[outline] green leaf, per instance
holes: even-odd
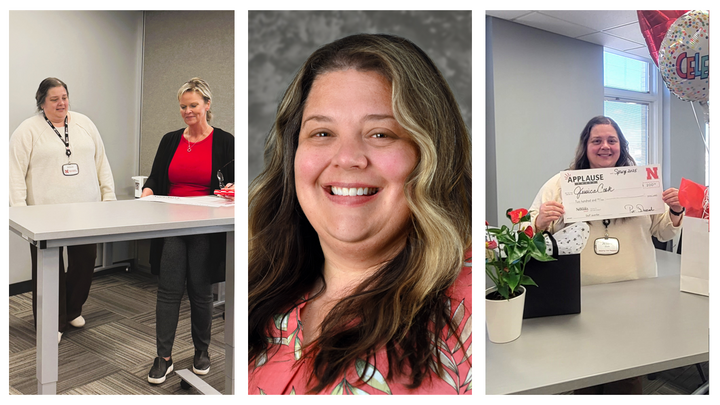
[[[498,285],[497,288],[498,293],[506,299],[506,300],[509,299],[509,289],[507,284],[501,284],[503,285]]]
[[[331,395],[343,395],[344,393],[343,387],[345,382],[345,379],[344,379],[332,390]]]
[[[469,346],[466,348],[464,356],[458,364],[461,364],[469,359],[472,354],[472,341]]]
[[[462,321],[465,313],[464,298],[461,303],[458,306],[452,318],[453,325],[459,326]],[[449,327],[448,329],[448,333],[446,339],[446,340],[449,339],[451,332]]]
[[[299,337],[299,333],[295,335],[294,344],[294,356],[296,361],[300,359],[302,355],[302,348],[301,341]]]
[[[260,395],[267,395],[263,390],[259,388]]]
[[[259,367],[267,363],[267,354],[264,350],[256,359],[255,364],[255,368]]]
[[[368,363],[361,359],[357,359],[355,365],[358,376],[366,383],[372,387],[384,392],[388,394],[392,394],[390,389],[384,377],[372,364]]]
[[[442,376],[440,376],[440,372],[437,368],[437,364],[436,361],[430,361],[430,367],[431,371],[441,378],[457,392],[459,393],[459,388],[456,381],[452,378],[451,373],[446,370],[442,369]],[[434,355],[432,360],[435,360]],[[441,352],[442,356],[445,354]]]
[[[515,289],[516,288],[520,281],[520,274],[515,274],[514,275],[512,271],[511,272],[507,274],[507,280],[508,286],[513,293]]]
[[[465,386],[472,383],[472,368],[470,368],[467,375],[465,380],[462,386]]]
[[[546,246],[545,239],[541,233],[537,233],[533,238],[534,246],[540,251],[545,252],[546,250]]]
[[[277,314],[273,316],[276,328],[282,331],[286,331],[287,329],[289,314]]]
[[[348,383],[346,383],[346,386],[353,395],[369,395],[368,393],[359,388],[353,386]]]
[[[508,248],[508,257],[507,259],[509,263],[513,264],[517,262],[523,258],[527,251],[527,246],[518,245],[513,249]]]
[[[472,332],[472,313],[468,318],[459,337],[459,339],[452,351],[453,354],[458,351],[463,344],[467,341]]]
[[[537,286],[537,285],[531,277],[524,275],[521,277],[520,284],[523,285],[530,285],[538,287]]]
[[[504,245],[508,246],[512,246],[516,244],[516,240],[512,237],[506,234],[498,234],[496,237],[498,241],[498,243]]]
[[[557,260],[551,256],[547,255],[544,251],[542,252],[537,251],[539,252],[531,252],[531,256],[535,259],[542,262],[555,261],[553,260]]]
[[[440,359],[442,364],[447,368],[451,370],[454,374],[459,374],[459,370],[455,362],[454,358],[448,356],[442,351],[440,353],[441,355]]]

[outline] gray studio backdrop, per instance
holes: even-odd
[[[249,182],[262,171],[264,142],[272,126],[278,103],[297,70],[312,52],[323,45],[348,35],[360,33],[380,33],[397,35],[409,39],[425,51],[444,75],[455,95],[467,127],[471,130],[471,77],[472,23],[470,11],[250,11],[248,18],[248,61],[249,81],[248,168]]]

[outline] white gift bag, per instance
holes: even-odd
[[[680,287],[681,291],[709,296],[709,220],[701,218],[683,217],[681,268],[681,278]]]

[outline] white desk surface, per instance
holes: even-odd
[[[55,394],[58,375],[57,313],[58,291],[58,264],[59,246],[119,241],[183,235],[227,232],[226,267],[225,367],[226,377],[226,392],[232,394],[234,383],[234,207],[216,208],[130,200],[118,201],[9,207],[10,228],[31,243],[39,245],[38,254],[38,293],[37,364],[38,394]]]
[[[167,230],[183,230],[184,234],[193,233],[192,228],[201,228],[216,227],[215,232],[232,231],[234,224],[234,209],[230,207],[222,208],[168,204],[131,200],[85,203],[41,205],[26,207],[9,207],[10,228],[25,238],[35,241],[58,241],[63,240],[68,244],[79,244],[86,243],[83,239],[92,237],[91,243],[97,243],[149,238],[155,237],[154,232],[164,232],[163,236],[167,236]],[[48,247],[56,245],[51,242]]]
[[[657,251],[659,277],[655,278],[581,287],[581,314],[528,319],[524,320],[520,337],[515,341],[504,344],[495,344],[486,339],[486,394],[542,394],[557,393],[701,362],[708,361],[709,317],[708,297],[680,291],[680,256],[669,252]]]

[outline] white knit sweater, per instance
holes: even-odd
[[[78,164],[79,172],[76,176],[65,176],[62,171],[62,166],[68,163],[64,144],[40,113],[22,122],[13,133],[10,140],[9,162],[10,180],[10,206],[19,206],[116,200],[113,177],[109,163],[105,154],[104,146],[97,128],[89,118],[77,112],[68,112],[68,126],[71,154],[71,162]],[[64,138],[64,126],[57,129]]]
[[[590,235],[587,244],[581,253],[581,285],[595,284],[655,277],[657,276],[657,265],[651,235],[662,241],[670,240],[680,232],[682,223],[677,227],[673,226],[668,209],[664,213],[652,215],[612,220],[608,228],[608,235],[619,240],[619,252],[614,255],[597,255],[594,251],[594,241],[605,236],[605,227],[601,221],[588,221],[590,228]],[[535,221],[539,213],[540,206],[547,201],[554,201],[561,202],[561,177],[559,172],[542,186],[529,210],[533,227],[536,228]],[[547,231],[553,234],[566,226],[562,218],[551,224]]]

